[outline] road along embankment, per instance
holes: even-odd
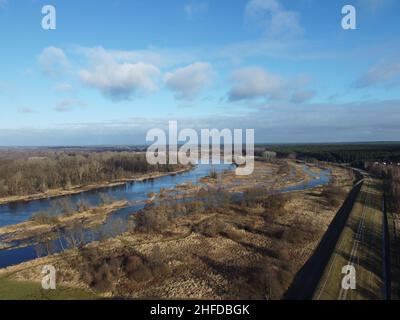
[[[286,293],[284,298],[288,300],[299,300],[312,299],[313,295],[317,288],[321,278],[329,262],[348,219],[351,212],[362,187],[364,182],[362,176],[358,174],[358,179],[343,204],[334,218],[313,254],[297,274],[294,280]]]
[[[364,182],[359,193],[338,241],[312,298],[320,300],[379,300],[387,298],[388,279],[387,274],[387,249],[385,233],[385,217],[383,207],[383,188],[382,181],[371,177],[365,174]],[[355,274],[355,288],[343,288],[342,281],[345,275],[342,271],[345,266],[350,266],[354,268]]]

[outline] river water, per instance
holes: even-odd
[[[74,204],[82,200],[86,202],[91,206],[97,206],[101,204],[101,195],[106,194],[117,200],[127,200],[132,204],[121,209],[117,210],[108,217],[104,225],[97,230],[81,230],[80,241],[85,244],[101,238],[113,237],[125,231],[128,219],[131,215],[144,207],[144,202],[148,197],[148,193],[158,193],[162,189],[169,189],[183,183],[199,183],[199,179],[208,175],[212,169],[218,172],[226,170],[232,170],[234,166],[221,164],[219,165],[200,165],[191,171],[171,176],[167,176],[139,182],[132,182],[116,187],[108,187],[89,191],[74,195],[64,196]],[[7,250],[0,250],[0,268],[6,267],[35,259],[41,256],[61,252],[69,248],[70,244],[66,239],[67,235],[60,233],[57,239],[47,241],[33,244],[23,243],[24,247],[20,247]],[[37,200],[26,202],[21,202],[4,205],[0,205],[0,227],[16,224],[29,220],[35,213],[48,210],[54,208],[58,198],[48,198],[50,199]],[[303,170],[313,178],[308,183],[291,186],[281,190],[281,192],[290,192],[312,188],[329,183],[330,177],[330,170],[324,170],[318,174],[311,171],[308,167],[304,165]],[[13,243],[19,247],[22,243]],[[35,242],[36,238],[31,240]]]

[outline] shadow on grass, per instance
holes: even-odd
[[[360,183],[352,189],[342,206],[331,223],[313,254],[296,275],[291,285],[284,295],[284,299],[289,300],[308,300],[312,299],[314,293],[333,252],[339,238],[360,192],[363,183]]]

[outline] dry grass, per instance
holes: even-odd
[[[172,203],[163,208],[149,206],[150,217],[139,213],[137,221],[140,229],[101,243],[93,254],[86,256],[78,255],[75,265],[71,266],[72,253],[67,253],[58,268],[69,272],[69,278],[74,280],[74,284],[84,284],[110,296],[137,298],[156,298],[247,299],[280,299],[289,286],[294,276],[311,254],[336,212],[338,207],[320,206],[322,188],[313,190],[280,195],[258,190],[251,184],[245,190],[243,201],[235,202],[222,202],[223,197],[217,188],[204,191],[192,200],[203,204],[187,203],[177,206]],[[165,217],[164,222],[160,224],[157,218],[161,211]],[[80,271],[83,266],[94,277]],[[32,273],[27,273],[22,279],[32,277]],[[73,282],[66,277],[64,281],[69,284]],[[88,247],[95,248],[98,244],[94,243]],[[164,199],[168,204],[168,195]],[[42,263],[48,262],[43,258]]]

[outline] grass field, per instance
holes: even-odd
[[[383,227],[382,222],[383,217],[382,206],[383,196],[381,182],[367,177],[362,188],[357,201],[355,204],[329,263],[326,268],[317,290],[313,299],[332,300],[337,300],[383,299],[384,279],[382,265],[383,252],[382,251],[382,231]],[[353,265],[356,271],[356,290],[343,290],[341,284],[343,277],[342,268],[347,265]]]
[[[80,289],[76,289],[64,287],[59,287],[55,290],[46,290],[42,289],[41,284],[34,282],[22,282],[8,279],[4,278],[0,278],[0,300],[90,300],[95,299],[98,297],[90,292]]]

